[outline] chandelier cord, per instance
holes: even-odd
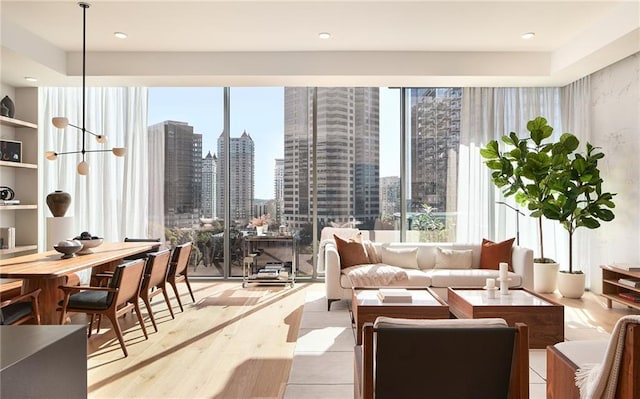
[[[80,5],[83,9],[83,39],[82,62],[82,134],[82,160],[85,161],[85,147],[86,137],[85,133],[86,131],[85,127],[86,105],[85,103],[86,99],[86,11],[89,6],[88,3],[80,3]]]

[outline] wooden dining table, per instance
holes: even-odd
[[[92,249],[93,253],[80,255],[67,259],[60,259],[63,255],[55,250],[0,260],[0,278],[23,279],[22,292],[26,293],[38,288],[43,289],[39,296],[40,311],[42,324],[59,324],[59,319],[56,310],[58,303],[63,297],[63,292],[57,287],[65,284],[69,274],[92,268],[96,272],[107,270],[112,270],[118,265],[122,263],[124,258],[144,252],[150,251],[158,243],[138,242],[115,242],[105,243]]]

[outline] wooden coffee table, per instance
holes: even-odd
[[[485,290],[479,289],[462,289],[448,288],[448,302],[452,314],[458,318],[491,318],[496,317],[504,319],[512,327],[516,321],[528,324],[530,348],[541,349],[559,342],[564,341],[564,306],[525,289],[509,289],[509,295],[500,295],[499,291],[494,299],[489,299]]]
[[[373,323],[380,316],[413,319],[450,319],[449,306],[440,297],[428,288],[407,288],[412,296],[412,302],[402,303],[384,303],[380,301],[377,295],[378,289],[372,288],[352,288],[352,308],[353,316],[356,328],[356,341],[359,346],[362,342],[362,328],[365,323],[369,322]]]

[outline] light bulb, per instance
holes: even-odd
[[[53,125],[58,128],[61,129],[63,129],[67,127],[69,122],[68,123],[68,118],[64,117],[53,117],[52,120]]]
[[[107,137],[104,135],[97,135],[96,137],[96,141],[103,144],[107,142]]]
[[[112,152],[115,156],[122,157],[126,155],[126,148],[122,147],[114,147],[112,150]]]
[[[52,160],[52,161],[57,159],[57,154],[53,151],[46,151],[45,154],[45,158],[48,160]]]
[[[83,160],[78,164],[77,169],[78,174],[83,175],[88,175],[89,173],[89,166],[87,162]]]

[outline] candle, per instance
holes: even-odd
[[[508,277],[508,263],[501,262],[500,264],[499,262],[499,271],[500,279],[502,280],[506,280]]]
[[[486,281],[486,285],[485,285],[487,289],[491,289],[495,288],[495,279],[491,278],[487,278]]]

